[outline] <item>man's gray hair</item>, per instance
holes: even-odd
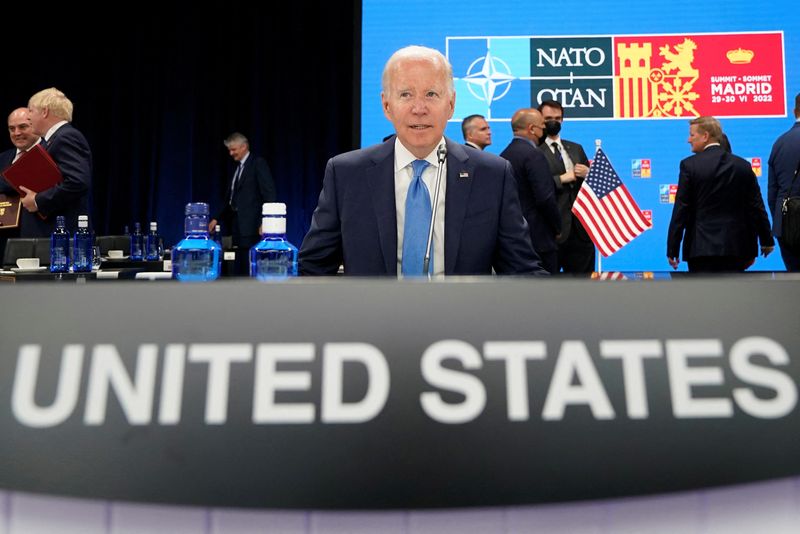
[[[450,95],[455,93],[453,78],[453,70],[451,65],[445,56],[438,50],[426,47],[413,45],[399,49],[390,57],[385,66],[382,75],[382,91],[387,94],[391,74],[399,61],[409,59],[427,60],[434,64],[437,68],[441,68],[446,77],[448,91]]]
[[[248,139],[242,134],[238,132],[235,132],[230,135],[224,140],[224,144],[228,149],[232,145],[247,144],[249,145]]]

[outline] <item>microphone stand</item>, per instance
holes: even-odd
[[[447,154],[447,150],[446,146],[443,142],[437,149],[437,154],[438,164],[432,208],[432,213],[429,228],[426,250],[423,265],[423,273],[427,275],[430,280],[432,276],[430,266],[430,260],[433,238],[434,225],[438,204],[438,200],[443,169]]]

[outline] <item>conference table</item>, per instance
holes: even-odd
[[[0,322],[0,390],[9,394],[0,411],[0,449],[0,487],[18,491],[115,500],[191,505],[309,509],[377,509],[515,505],[652,494],[800,475],[797,450],[800,335],[796,323],[800,278],[770,274],[730,277],[607,281],[563,278],[449,278],[441,281],[331,278],[262,283],[249,279],[224,279],[209,283],[137,282],[7,284],[2,289],[5,304],[14,303]]]

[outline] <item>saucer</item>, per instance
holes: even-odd
[[[41,272],[46,270],[49,268],[46,266],[39,266],[41,267],[33,268],[27,268],[11,267],[11,271],[15,272],[16,273],[32,273]]]

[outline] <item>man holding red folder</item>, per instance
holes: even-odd
[[[21,237],[48,237],[55,227],[56,215],[64,215],[67,228],[71,233],[76,229],[78,216],[83,214],[90,215],[90,197],[92,166],[91,150],[83,134],[71,125],[74,104],[63,93],[54,87],[38,92],[30,98],[29,103],[31,122],[34,133],[42,137],[42,144],[57,165],[63,177],[63,181],[51,188],[36,192],[24,187],[19,187],[25,195],[20,199],[24,210],[21,214]]]
[[[10,140],[15,147],[0,153],[0,170],[6,169],[39,141],[39,137],[33,133],[28,107],[23,107],[13,110],[8,117],[8,129]],[[12,227],[0,227],[0,254],[4,250],[7,239],[19,237],[20,233],[19,225]],[[10,200],[18,197],[17,191],[0,176],[0,193],[7,195]]]

